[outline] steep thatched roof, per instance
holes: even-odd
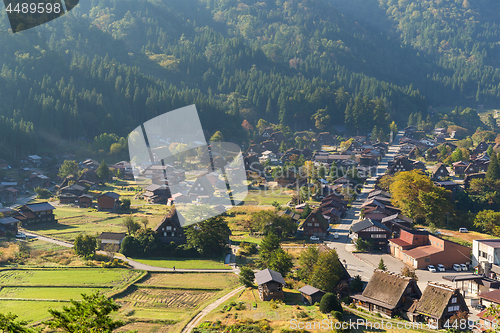
[[[420,299],[411,310],[414,312],[437,319],[442,317],[447,306],[452,296],[462,297],[461,295],[455,288],[440,284],[428,283]],[[455,303],[460,306],[461,302],[460,302]]]
[[[390,272],[379,270],[375,270],[371,278],[362,294],[362,296],[387,304],[394,308],[397,306],[410,283],[415,283],[414,279]]]

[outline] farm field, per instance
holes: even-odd
[[[166,288],[193,288],[208,289],[221,288],[221,286],[234,287],[238,286],[238,275],[231,273],[158,273],[150,273],[150,277],[145,281],[141,283],[141,285],[154,286],[162,286]]]
[[[229,266],[224,264],[224,258],[222,257],[211,259],[189,258],[175,258],[170,259],[160,258],[149,258],[145,259],[137,258],[131,258],[134,260],[141,263],[148,265],[167,268],[172,268],[175,266],[176,269],[223,269],[232,270]]]
[[[122,285],[127,283],[138,277],[141,272],[124,269],[85,268],[73,269],[70,268],[66,269],[34,269],[0,270],[0,287],[5,286],[99,286],[113,287]]]
[[[140,277],[143,272],[124,269],[78,268],[63,268],[59,269],[6,269],[0,270],[0,307],[2,313],[11,312],[19,316],[19,319],[32,323],[49,317],[48,308],[61,309],[71,299],[81,299],[81,293],[91,294],[96,291],[106,293],[123,287]]]
[[[167,273],[148,273],[147,277],[136,284],[116,300],[123,307],[118,315],[133,321],[148,322],[149,326],[143,327],[144,332],[159,328],[154,325],[161,321],[163,325],[158,332],[170,332],[179,333],[186,324],[196,313],[219,297],[224,295],[238,285],[238,276],[232,273]],[[127,328],[132,329],[135,325],[127,325]]]
[[[57,206],[54,212],[59,223],[46,224],[41,226],[30,226],[26,229],[48,236],[67,241],[72,242],[78,234],[83,233],[96,236],[103,232],[126,232],[126,228],[122,224],[124,218],[130,214],[120,214],[109,212],[100,212],[93,209],[89,209],[67,206]],[[146,206],[135,209],[132,215],[137,220],[147,215],[149,222],[148,226],[152,228],[161,220],[166,212],[165,207]]]

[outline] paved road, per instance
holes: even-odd
[[[209,313],[215,309],[230,298],[234,296],[243,290],[245,287],[241,286],[215,301],[207,306],[185,326],[181,333],[188,333],[192,331],[192,329],[198,326],[203,318],[204,317]]]
[[[121,254],[117,253],[114,257],[125,261],[129,264],[135,269],[150,271],[174,271],[174,268],[169,268],[153,266],[144,264],[133,260],[126,257]],[[44,236],[31,232],[25,231],[26,235],[31,238],[35,238],[51,243],[70,248],[74,245],[71,243]],[[239,273],[239,268],[231,265],[232,269],[175,269],[176,272],[201,272],[224,273],[233,272],[237,274]],[[97,251],[97,253],[102,254],[106,254],[106,251]]]

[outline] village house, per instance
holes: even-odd
[[[259,145],[257,144],[251,144],[247,150],[246,153],[248,155],[260,155],[262,151],[261,150]]]
[[[411,230],[403,230],[402,228],[399,238],[389,239],[390,252],[393,256],[401,260],[406,264],[416,269],[424,269],[429,265],[443,264],[446,268],[450,268],[455,264],[467,263],[469,261],[471,250],[467,247],[460,244],[439,238],[425,231]]]
[[[388,239],[392,236],[392,231],[384,225],[378,222],[376,222],[368,218],[363,220],[352,225],[350,230],[352,234],[351,235],[352,240],[355,242],[359,239],[373,242],[373,249],[387,250]]]
[[[287,284],[280,273],[269,269],[265,269],[255,273],[255,277],[258,287],[259,296],[262,301],[279,300],[284,300],[285,298],[283,287]]]
[[[303,231],[304,237],[308,238],[312,236],[316,236],[320,238],[323,238],[327,237],[328,233],[329,226],[328,222],[322,214],[320,209],[314,209],[304,221],[300,227]]]
[[[174,208],[169,211],[153,230],[157,233],[159,240],[163,243],[169,244],[171,242],[178,244],[186,244],[186,237],[183,229],[180,222],[177,210]]]
[[[392,175],[398,172],[403,171],[409,171],[413,170],[412,162],[405,156],[400,156],[394,160],[388,169],[388,174]]]
[[[171,196],[170,190],[168,186],[164,185],[162,185],[152,184],[145,188],[145,193],[143,194],[144,200],[145,200],[150,203],[166,203],[167,201]]]
[[[335,145],[336,143],[336,141],[334,137],[328,132],[322,132],[317,135],[316,140],[322,145],[329,145],[327,146]]]
[[[381,220],[381,223],[390,229],[395,237],[398,237],[400,234],[402,229],[405,230],[411,230],[413,225],[413,220],[410,218],[400,213],[397,213],[386,217]]]
[[[491,306],[496,306],[500,305],[500,289],[496,289],[489,291],[483,292],[479,294],[479,303],[487,308]]]
[[[271,136],[273,132],[274,134],[274,129],[272,127],[268,127],[263,130],[263,131],[260,135],[263,141],[268,140]]]
[[[443,328],[447,320],[448,320],[459,311],[469,314],[469,310],[464,298],[458,289],[449,286],[431,282],[428,283],[420,299],[413,304],[409,311],[415,314],[413,321],[425,322],[433,327],[437,329]]]
[[[445,178],[449,176],[449,173],[445,164],[441,163],[439,163],[435,165],[432,170],[432,178],[440,180]]]
[[[322,297],[327,293],[310,285],[307,285],[299,289],[299,291],[301,294],[301,299],[303,303],[304,303],[308,302],[310,305],[314,305],[316,303],[320,303]]]
[[[259,161],[261,164],[267,162],[274,164],[278,163],[278,161],[277,154],[276,154],[269,150],[262,152],[262,154],[260,158],[259,156]]]
[[[200,196],[204,197],[207,196],[212,196],[215,191],[215,190],[210,182],[206,176],[199,176],[194,182],[187,194],[189,196],[199,197]]]
[[[6,188],[0,187],[0,203],[11,204],[15,202],[16,202],[18,194],[18,190],[12,187],[8,187]]]
[[[5,237],[7,233],[9,233],[10,232],[12,236],[16,235],[18,231],[18,226],[19,220],[13,217],[2,217],[4,218],[0,218],[0,237]]]
[[[118,252],[120,249],[121,244],[123,241],[123,239],[128,235],[125,233],[103,232],[96,238],[100,240],[100,250],[102,250],[114,252]]]
[[[168,199],[167,204],[167,205],[171,206],[177,203],[178,204],[182,204],[191,203],[192,201],[193,200],[189,197],[179,192],[174,194],[173,194],[171,198]]]
[[[473,240],[472,247],[472,265],[476,270],[480,274],[484,274],[489,277],[493,277],[500,280],[500,239],[481,239],[479,240]]]
[[[468,174],[465,176],[463,184],[464,188],[464,189],[468,189],[470,185],[470,182],[474,179],[484,179],[486,175],[485,173],[474,173],[472,174]]]
[[[411,319],[408,313],[409,308],[412,306],[415,300],[420,298],[421,292],[416,282],[413,278],[403,276],[398,274],[376,269],[363,292],[359,294],[352,295],[355,305],[363,308],[371,312],[378,313],[387,318],[390,318],[396,315],[406,318]]]
[[[78,204],[80,208],[88,208],[92,207],[93,198],[94,197],[88,194],[84,194],[78,197]]]
[[[98,196],[97,199],[98,210],[105,210],[114,211],[119,209],[121,203],[119,199],[120,195],[114,192],[107,192]]]
[[[17,213],[14,217],[20,221],[21,221],[22,225],[25,225],[33,223],[43,223],[56,222],[54,212],[55,208],[47,202],[41,202],[43,203],[26,204],[19,208]]]
[[[274,153],[274,154],[278,154],[279,150],[279,146],[278,146],[273,142],[269,140],[267,141],[265,141],[260,144],[259,147],[262,152],[268,151],[268,150]]]
[[[459,161],[452,164],[452,168],[455,175],[461,175],[465,174],[465,170],[469,164],[463,161]]]
[[[286,138],[283,132],[279,131],[280,132],[275,132],[270,135],[269,140],[279,147],[280,146],[282,142],[286,141]]]

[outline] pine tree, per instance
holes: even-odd
[[[101,179],[101,180],[106,181],[110,179],[111,173],[108,166],[105,162],[104,160],[103,160],[96,171],[97,176]]]
[[[499,180],[500,178],[500,165],[499,160],[495,153],[493,151],[490,157],[490,161],[486,174],[486,179],[493,180]]]
[[[380,270],[386,271],[387,269],[387,268],[382,258],[381,257],[378,267],[379,271]]]

